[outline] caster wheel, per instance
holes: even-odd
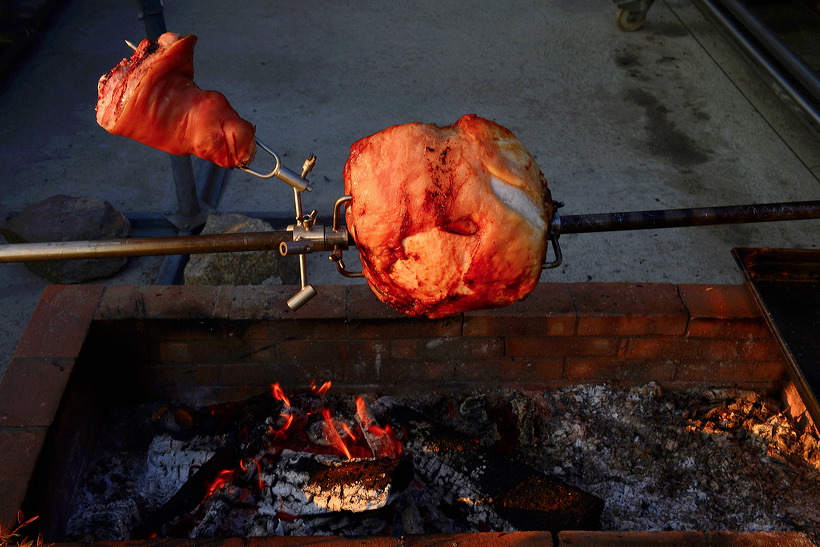
[[[616,22],[618,26],[622,31],[629,32],[636,31],[643,27],[646,20],[646,14],[640,15],[634,14],[626,9],[619,9],[616,15]]]

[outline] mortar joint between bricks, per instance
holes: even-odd
[[[679,300],[686,312],[687,316],[686,327],[682,337],[688,338],[690,334],[691,325],[692,319],[692,314],[681,291],[680,285],[676,284],[675,288],[677,292]]]
[[[351,324],[351,318],[350,301],[351,297],[350,292],[350,284],[345,286],[343,303],[344,307],[344,320],[346,324]]]
[[[579,332],[580,322],[580,312],[575,293],[572,288],[571,284],[567,286],[567,290],[569,294],[573,307],[574,311],[574,332],[577,337]]]

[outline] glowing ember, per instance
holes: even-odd
[[[278,430],[272,426],[267,426],[267,431],[268,435],[272,437],[274,441],[279,440],[284,440],[288,438],[286,432],[293,422],[295,417],[295,414],[280,414],[280,416],[285,418],[285,422]]]
[[[206,497],[212,495],[221,488],[227,485],[233,480],[234,476],[234,470],[227,469],[220,472],[212,483],[208,487]]]

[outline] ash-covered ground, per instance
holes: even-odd
[[[385,426],[397,408],[411,408],[429,418],[438,430],[449,430],[495,454],[501,454],[600,498],[605,503],[599,521],[602,530],[679,531],[800,531],[816,536],[820,530],[820,443],[812,424],[793,420],[775,400],[758,393],[731,389],[665,392],[656,383],[638,387],[582,385],[542,392],[490,390],[458,394],[433,394],[410,398],[366,396],[374,416]],[[218,523],[216,527],[195,523],[182,535],[356,535],[429,533],[516,529],[495,514],[474,513],[461,521],[443,509],[450,495],[431,483],[417,464],[410,487],[394,488],[386,505],[373,512],[313,515],[299,521],[274,510],[276,499],[259,503],[252,490],[235,481],[209,497],[221,513],[204,517]],[[155,453],[158,444],[178,445],[190,461],[183,466],[201,467],[224,438],[205,440],[195,435],[193,443],[167,442],[167,432],[158,437],[148,421],[154,409],[142,407],[118,412],[106,431],[136,433],[128,439],[101,438],[101,448],[84,484],[77,513],[69,523],[68,538],[87,540],[129,539],[146,514],[140,500],[151,498],[154,510],[160,501],[157,491],[145,492],[145,485],[156,484],[156,469],[145,461],[171,457]],[[323,404],[341,417],[356,411],[351,396],[328,396]],[[406,439],[408,449],[403,458],[412,459],[414,439]],[[184,484],[188,470],[180,469],[175,484]],[[230,500],[240,500],[238,509],[222,507]],[[219,523],[231,521],[230,528],[221,529]],[[471,481],[469,468],[460,477]],[[187,518],[204,513],[201,506]],[[282,451],[268,445],[268,454]]]
[[[815,430],[797,425],[774,400],[753,392],[728,389],[666,393],[653,383],[636,389],[586,385],[526,396],[545,411],[532,431],[538,437],[529,454],[544,471],[560,476],[572,484],[604,498],[605,505],[601,519],[604,530],[757,531],[796,530],[816,535],[820,528],[820,448]]]

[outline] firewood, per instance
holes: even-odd
[[[134,537],[143,538],[161,535],[163,530],[175,520],[192,511],[200,504],[209,492],[220,473],[224,471],[237,469],[245,456],[259,454],[266,439],[265,434],[267,428],[266,421],[269,417],[278,415],[282,407],[282,402],[265,395],[252,397],[246,401],[226,405],[218,412],[214,410],[215,421],[224,421],[229,424],[226,430],[225,442],[179,489],[167,502],[146,517],[142,525],[135,530]],[[209,423],[202,426],[211,429],[215,424]]]
[[[270,496],[274,497],[281,512],[294,516],[314,515],[339,511],[362,512],[381,508],[389,503],[393,494],[406,483],[407,467],[401,460],[388,458],[367,458],[345,459],[320,454],[302,453],[285,450],[270,472],[263,472],[262,479]]]
[[[461,507],[470,522],[488,524],[500,530],[508,529],[557,532],[561,530],[580,529],[598,529],[603,502],[600,498],[574,487],[555,477],[547,475],[512,457],[496,453],[455,430],[439,423],[408,407],[398,405],[391,408],[391,415],[400,421],[409,433],[404,449],[412,458],[416,471],[428,481],[443,488],[458,488],[453,495],[455,504]]]

